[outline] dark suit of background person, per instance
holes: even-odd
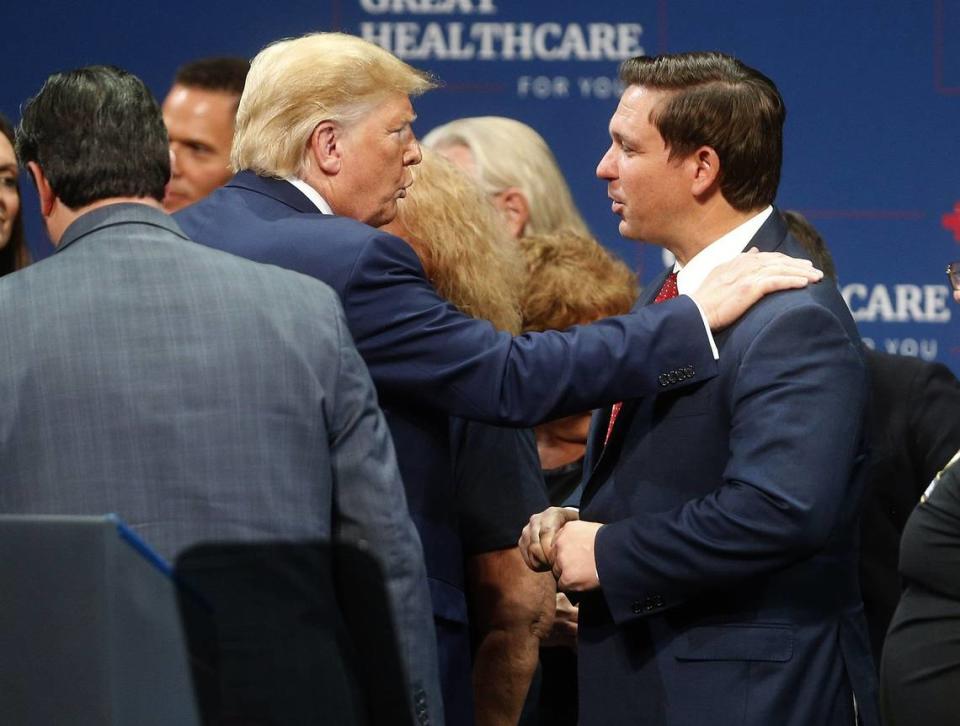
[[[624,403],[607,446],[603,446],[610,410],[594,419],[588,454],[589,477],[581,506],[581,519],[609,523],[597,533],[596,560],[602,589],[584,594],[580,606],[579,650],[581,723],[714,724],[854,724],[851,682],[865,723],[876,723],[871,663],[856,578],[856,522],[861,482],[857,469],[864,456],[859,427],[867,389],[856,328],[835,286],[821,285],[768,297],[715,338],[720,352],[720,375],[702,384]],[[798,256],[804,253],[774,212],[749,244]],[[659,281],[649,286],[648,303],[660,287]]]
[[[871,447],[865,477],[864,507],[861,517],[861,587],[874,657],[879,668],[883,641],[901,593],[901,582],[897,570],[901,535],[910,515],[927,486],[960,445],[960,382],[945,365],[915,358],[867,350],[866,355],[872,399],[868,409],[867,429]]]
[[[89,93],[53,95],[52,109],[64,108],[59,125],[41,123],[52,110],[43,93],[24,110],[25,137],[41,151],[20,151],[42,166],[59,148],[67,160],[78,145],[96,155],[101,175],[81,188],[102,184],[105,165],[145,157],[137,139],[156,139],[144,170],[160,177],[142,203],[108,204],[83,214],[68,226],[53,256],[0,282],[0,397],[0,512],[9,513],[117,514],[170,560],[198,543],[330,542],[361,548],[377,559],[386,581],[390,611],[406,676],[412,721],[442,723],[435,647],[421,545],[407,510],[393,447],[367,371],[350,338],[339,301],[327,286],[301,275],[241,259],[192,243],[160,208],[169,157],[159,109],[139,79],[114,69],[96,67],[77,71],[52,87],[90,87]],[[347,697],[345,675],[342,681],[312,683],[299,695],[312,710],[309,718],[279,719],[283,723],[316,723],[321,716],[353,723],[354,714],[334,708]],[[258,700],[273,697],[257,687],[233,693],[240,715],[255,719]],[[283,642],[254,642],[269,664],[268,651],[284,663]],[[123,123],[113,120],[139,92],[142,108]],[[306,613],[302,632],[288,624],[290,640],[332,623],[310,623]],[[94,162],[78,151],[73,172]],[[54,211],[71,203],[58,195]],[[63,138],[51,138],[49,127],[61,129]]]
[[[960,546],[960,467],[955,456],[952,462],[927,490],[922,501],[914,508],[904,528],[900,552],[900,573],[906,586],[892,620],[884,648],[881,669],[881,704],[886,726],[954,726],[957,722],[957,694],[960,689]]]
[[[901,535],[908,517],[931,480],[960,445],[960,383],[948,368],[938,363],[865,349],[870,395],[866,420],[869,454],[864,477],[864,491],[860,527],[860,583],[875,664],[879,670],[884,639],[901,593],[901,581],[897,570]],[[782,213],[790,231],[803,246],[815,264],[836,284],[838,279],[834,261],[825,241],[813,225],[801,214],[791,209]]]

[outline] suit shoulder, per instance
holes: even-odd
[[[804,288],[787,290],[769,294],[756,303],[733,327],[733,336],[744,338],[745,344],[770,326],[795,325],[797,320],[806,319],[814,321],[824,334],[831,329],[835,329],[857,347],[861,347],[860,336],[848,308],[836,287],[829,283],[821,282]]]
[[[266,296],[265,300],[276,298],[286,299],[299,298],[302,304],[312,307],[320,303],[340,307],[339,298],[333,288],[321,279],[298,271],[274,264],[254,261],[229,253],[197,245],[208,258],[211,267],[210,274],[221,276],[225,280],[233,279],[237,285],[244,287],[258,286],[258,294]]]
[[[414,252],[403,240],[355,220],[340,216],[301,212],[274,198],[240,188],[221,188],[205,199],[174,215],[187,235],[203,245],[227,251],[257,261],[270,263],[298,271],[326,281],[340,292],[358,266],[381,260],[400,261],[403,265],[420,264]]]

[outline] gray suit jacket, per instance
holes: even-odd
[[[365,366],[351,340],[338,299],[329,287],[303,275],[251,262],[192,243],[168,216],[144,204],[115,204],[85,214],[68,228],[55,255],[0,281],[0,512],[11,513],[117,513],[167,558],[201,542],[332,541],[351,544],[373,555],[385,572],[387,597],[416,720],[442,723],[434,634],[421,545],[409,515],[390,437]]]

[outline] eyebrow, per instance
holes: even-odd
[[[0,165],[0,171],[11,171],[15,173],[18,172],[18,168],[16,164],[11,164],[7,163],[9,164],[4,164]]]

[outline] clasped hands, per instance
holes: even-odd
[[[595,557],[595,539],[601,523],[581,521],[577,510],[558,507],[551,507],[532,516],[523,530],[518,543],[520,552],[527,566],[537,572],[552,571],[559,590],[580,592],[600,587]]]

